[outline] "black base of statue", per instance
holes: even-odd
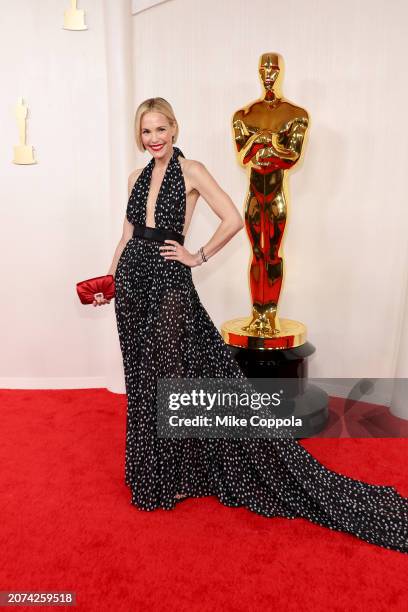
[[[308,341],[303,344],[294,348],[284,349],[264,350],[250,349],[228,345],[231,352],[247,378],[256,379],[271,379],[275,378],[288,379],[293,379],[293,404],[293,408],[290,413],[296,418],[302,419],[302,427],[298,428],[299,433],[297,437],[304,438],[316,435],[324,429],[328,421],[328,397],[327,393],[314,384],[308,383],[308,364],[307,359],[317,349]]]

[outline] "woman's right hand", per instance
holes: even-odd
[[[111,303],[109,302],[111,301],[106,299],[103,297],[99,297],[99,296],[94,299],[93,304],[94,308],[96,306],[107,304]]]

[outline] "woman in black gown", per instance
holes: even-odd
[[[245,379],[244,375],[200,301],[192,280],[191,268],[202,263],[203,253],[191,254],[183,245],[186,216],[186,183],[190,188],[189,193],[203,196],[223,221],[218,230],[203,248],[205,260],[212,256],[244,226],[238,211],[201,163],[184,159],[183,153],[172,144],[177,140],[178,126],[171,106],[161,98],[153,98],[142,103],[136,112],[135,135],[140,150],[148,150],[153,157],[144,168],[130,176],[129,197],[122,236],[115,253],[109,273],[114,274],[116,287],[115,312],[124,366],[127,400],[125,480],[131,491],[131,503],[143,510],[172,509],[185,497],[215,496],[226,506],[247,508],[266,517],[306,518],[319,525],[353,534],[371,543],[402,552],[408,553],[408,499],[403,497],[391,486],[371,485],[331,471],[314,458],[299,442],[293,439],[248,439],[158,438],[156,431],[156,383],[159,378],[214,378]],[[107,303],[99,299],[94,305]]]

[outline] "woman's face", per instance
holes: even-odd
[[[154,158],[164,158],[169,155],[173,145],[172,138],[176,130],[176,126],[171,126],[166,116],[161,113],[154,111],[149,111],[142,116],[141,123],[141,138],[146,150],[148,150]]]

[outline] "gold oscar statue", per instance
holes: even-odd
[[[28,111],[27,107],[24,102],[22,97],[20,97],[15,108],[15,117],[16,117],[19,134],[19,145],[14,145],[14,154],[13,163],[26,165],[31,164],[36,164],[37,162],[34,158],[33,147],[26,144],[26,122]]]
[[[306,341],[306,328],[301,322],[278,318],[278,305],[283,279],[283,260],[280,251],[287,215],[287,173],[299,160],[309,120],[307,111],[282,97],[281,84],[283,76],[283,59],[278,53],[264,53],[259,60],[259,72],[264,90],[263,97],[236,111],[232,121],[233,135],[239,163],[248,170],[249,184],[245,206],[245,225],[252,249],[252,258],[249,275],[252,301],[252,313],[250,317],[228,321],[222,327],[222,334],[227,343],[234,346],[277,349],[298,346]]]
[[[71,0],[71,8],[66,10],[64,13],[64,24],[63,28],[69,30],[76,30],[74,31],[85,30],[89,28],[85,23],[85,14],[84,10],[77,9],[77,0]]]
[[[283,59],[278,53],[264,53],[259,60],[259,72],[264,88],[263,97],[236,111],[232,119],[233,136],[239,161],[248,171],[249,183],[245,206],[245,225],[252,249],[249,276],[252,304],[252,316],[228,321],[221,327],[222,336],[246,377],[251,378],[260,392],[275,384],[277,379],[285,393],[285,416],[291,415],[301,419],[302,426],[297,431],[296,437],[308,437],[322,431],[327,423],[329,398],[324,390],[308,381],[308,359],[317,349],[306,339],[306,326],[301,322],[278,317],[278,304],[283,282],[283,259],[280,250],[286,222],[288,203],[286,183],[288,172],[300,159],[309,121],[307,111],[282,97],[280,86],[283,75]]]

